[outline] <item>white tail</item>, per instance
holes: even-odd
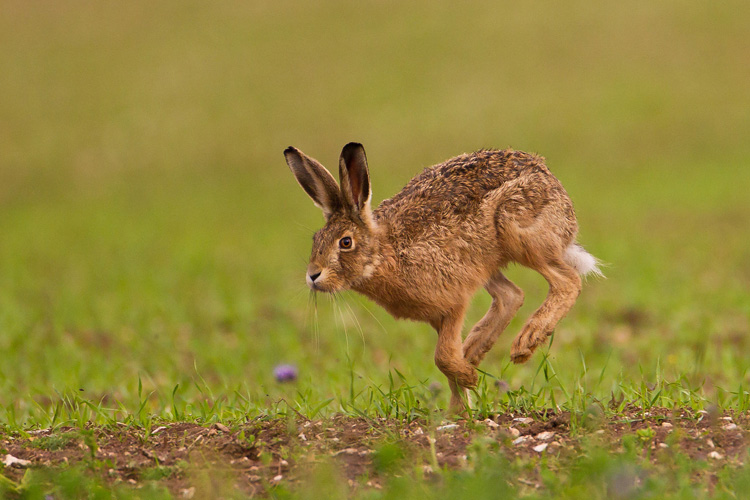
[[[574,242],[567,247],[564,254],[564,259],[566,263],[574,267],[579,274],[584,276],[590,274],[599,277],[604,277],[604,276],[599,267],[600,265],[600,261],[590,254],[580,245]]]

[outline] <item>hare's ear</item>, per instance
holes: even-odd
[[[371,191],[368,167],[365,152],[363,146],[358,143],[349,143],[343,149],[340,158],[339,168],[340,170],[339,174],[342,194],[344,203],[353,210],[361,213],[370,211]]]
[[[289,147],[284,152],[286,161],[295,177],[300,185],[312,199],[315,204],[322,210],[326,219],[343,206],[339,187],[329,171],[313,158],[309,157],[294,147]]]

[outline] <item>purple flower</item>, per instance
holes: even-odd
[[[297,380],[298,372],[296,366],[289,364],[279,364],[274,369],[274,376],[278,382],[289,382]]]
[[[504,393],[508,392],[510,389],[510,387],[507,381],[498,379],[496,380],[495,381],[495,386],[498,388],[499,392]]]

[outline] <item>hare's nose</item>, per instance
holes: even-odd
[[[317,272],[317,273],[309,275],[310,279],[310,280],[314,282],[321,274],[321,272]]]

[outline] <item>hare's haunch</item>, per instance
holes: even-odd
[[[476,368],[523,303],[524,293],[500,272],[511,261],[538,271],[551,285],[544,303],[532,314],[511,346],[511,359],[516,363],[526,362],[537,347],[543,344],[577,299],[581,289],[580,275],[599,272],[597,260],[576,243],[577,223],[570,197],[539,156],[512,150],[488,150],[462,155],[428,168],[411,180],[401,191],[372,210],[370,181],[365,152],[361,144],[351,143],[343,148],[339,163],[339,184],[319,162],[290,146],[284,153],[288,164],[300,185],[322,210],[327,224],[315,234],[305,281],[312,290],[330,293],[351,288],[377,302],[395,317],[427,322],[438,331],[435,364],[448,378],[452,393],[451,406],[460,410],[463,394],[477,383]],[[481,285],[493,296],[490,309],[462,341],[461,329],[469,300]]]

